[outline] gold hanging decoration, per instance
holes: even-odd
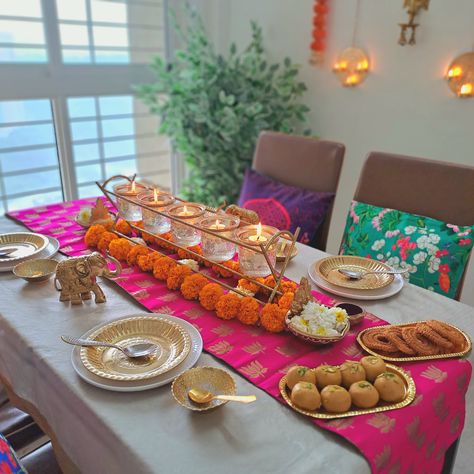
[[[422,9],[428,10],[430,0],[404,0],[403,8],[407,10],[408,16],[408,23],[399,23],[401,30],[399,39],[398,43],[403,46],[407,44],[412,45],[416,44],[416,29],[419,25],[419,23],[415,23],[415,18]],[[411,30],[410,36],[407,41],[407,33]]]

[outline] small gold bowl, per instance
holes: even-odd
[[[215,395],[236,395],[236,384],[234,378],[226,371],[216,367],[196,367],[185,371],[174,380],[171,387],[172,394],[174,398],[179,404],[188,409],[195,411],[208,411],[226,403],[228,401],[216,400],[212,400],[211,402],[200,404],[191,401],[188,395],[189,390],[194,389],[199,389],[209,391]]]
[[[38,282],[47,280],[55,273],[58,261],[51,259],[36,259],[32,260],[28,260],[20,263],[13,268],[13,273],[18,277],[30,282]]]
[[[367,313],[363,309],[363,308],[357,305],[350,303],[339,303],[334,306],[344,309],[347,312],[349,320],[351,326],[358,324],[362,321]]]

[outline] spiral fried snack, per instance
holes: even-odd
[[[435,344],[440,347],[442,351],[446,351],[448,352],[453,350],[454,346],[452,342],[448,339],[442,335],[442,330],[436,328],[439,325],[435,325],[435,328],[427,324],[420,324],[417,328],[418,333]]]
[[[369,331],[363,335],[363,341],[366,346],[370,349],[383,352],[390,353],[398,352],[398,350],[394,343],[387,338],[387,329],[383,328],[380,328]]]
[[[403,338],[407,343],[410,347],[414,349],[418,355],[422,356],[435,355],[440,353],[440,348],[431,341],[419,333],[417,327],[406,327],[402,329],[402,334]]]
[[[463,346],[464,342],[464,338],[462,334],[454,328],[440,321],[430,320],[425,323],[439,334],[439,335],[448,340],[453,344],[454,348],[458,348]]]
[[[412,356],[416,354],[415,350],[407,344],[403,337],[402,330],[399,328],[392,328],[393,330],[387,331],[386,338],[401,352],[405,355]]]

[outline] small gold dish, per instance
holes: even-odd
[[[349,320],[351,327],[358,324],[363,320],[367,313],[363,308],[357,305],[350,303],[339,303],[335,305],[335,306],[345,310],[347,312]]]
[[[290,250],[291,246],[291,241],[290,241],[286,239],[282,238],[279,243],[277,249],[276,258],[277,262],[283,262],[286,258]],[[298,249],[296,244],[295,244],[292,251],[290,256],[289,257],[290,260],[294,258],[298,253]]]
[[[341,287],[362,290],[371,290],[386,287],[394,281],[394,274],[369,274],[358,280],[351,279],[339,272],[339,269],[343,269],[360,272],[377,271],[393,271],[390,267],[378,261],[366,258],[354,256],[338,255],[324,258],[315,263],[315,270],[318,275],[326,281],[331,284]]]
[[[416,389],[414,381],[410,375],[401,368],[391,364],[386,364],[387,371],[395,373],[402,379],[405,384],[405,397],[401,402],[395,403],[389,403],[380,401],[376,407],[363,409],[352,406],[349,411],[342,413],[330,413],[323,409],[313,411],[302,409],[293,404],[290,397],[291,392],[286,383],[286,375],[279,381],[279,389],[283,398],[292,409],[298,412],[311,417],[319,419],[332,419],[376,413],[403,408],[408,405],[414,400],[416,393]]]
[[[37,254],[46,248],[49,243],[48,237],[40,234],[29,232],[17,232],[15,233],[0,234],[0,253],[9,251],[10,253],[5,257],[0,257],[0,262],[9,262],[18,261]]]
[[[13,269],[14,275],[21,278],[29,282],[39,282],[48,280],[55,272],[58,264],[57,260],[47,259],[36,259],[34,260],[27,260],[16,265]]]
[[[134,359],[130,359],[117,349],[104,347],[82,347],[80,351],[80,357],[83,364],[89,371],[101,377],[113,380],[132,381],[148,379],[169,371],[182,362],[189,353],[191,346],[191,337],[180,325],[166,319],[150,315],[146,316],[132,317],[112,322],[101,327],[89,335],[89,339],[125,346],[129,344],[142,343],[152,343],[158,346],[157,350],[148,357]]]
[[[216,367],[196,367],[188,370],[177,377],[173,382],[171,387],[171,391],[174,398],[180,405],[190,410],[197,411],[207,411],[227,403],[227,401],[219,400],[213,400],[207,403],[201,404],[196,403],[191,400],[188,395],[189,390],[194,389],[198,389],[205,390],[217,395],[236,395],[236,384],[234,378],[226,371]]]

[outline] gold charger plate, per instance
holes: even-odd
[[[472,343],[468,335],[463,331],[455,326],[443,321],[443,323],[448,325],[459,332],[465,339],[465,344],[461,347],[457,347],[455,352],[443,354],[424,356],[393,357],[386,353],[382,352],[377,352],[367,347],[362,341],[363,335],[372,330],[390,327],[386,325],[368,328],[358,333],[357,340],[360,346],[367,352],[372,355],[378,356],[387,361],[400,362],[409,362],[440,359],[463,357],[471,351]],[[418,323],[426,322],[425,320],[421,321],[399,324],[394,324],[389,326],[406,327],[414,326]]]
[[[10,262],[17,261],[31,257],[37,254],[46,248],[49,243],[48,237],[40,234],[28,232],[18,232],[16,233],[0,234],[0,252],[15,248],[15,251],[6,257],[0,258],[0,262]]]
[[[362,290],[371,290],[386,287],[394,281],[394,275],[384,274],[370,274],[359,280],[352,280],[340,273],[338,269],[343,269],[366,272],[367,271],[393,271],[390,267],[381,262],[363,257],[341,255],[323,258],[315,263],[315,272],[323,279],[331,284],[341,287]]]
[[[209,391],[214,394],[225,395],[235,395],[237,390],[234,378],[225,370],[215,367],[196,367],[188,370],[177,377],[173,382],[171,387],[171,391],[174,398],[181,406],[194,411],[207,411],[227,403],[227,401],[219,400],[213,400],[210,402],[202,404],[198,404],[190,400],[188,396],[188,391],[194,388]]]
[[[403,408],[408,405],[414,400],[416,393],[416,389],[414,381],[410,375],[401,368],[390,364],[386,364],[387,371],[397,374],[405,382],[405,398],[401,402],[395,403],[379,402],[379,404],[373,408],[363,409],[352,406],[352,409],[343,413],[332,413],[328,412],[323,409],[311,411],[300,408],[293,404],[290,397],[290,391],[286,384],[286,375],[279,381],[279,389],[282,396],[288,405],[294,410],[308,416],[319,419],[332,419],[376,413]]]
[[[99,328],[88,337],[92,339],[120,345],[125,345],[135,343],[155,343],[159,348],[150,356],[145,358],[133,359],[128,358],[120,351],[114,348],[100,347],[81,347],[80,357],[83,364],[89,371],[101,377],[113,380],[130,381],[148,379],[167,372],[182,362],[189,353],[191,346],[191,339],[189,334],[179,325],[171,321],[155,316],[138,316],[114,321]]]

